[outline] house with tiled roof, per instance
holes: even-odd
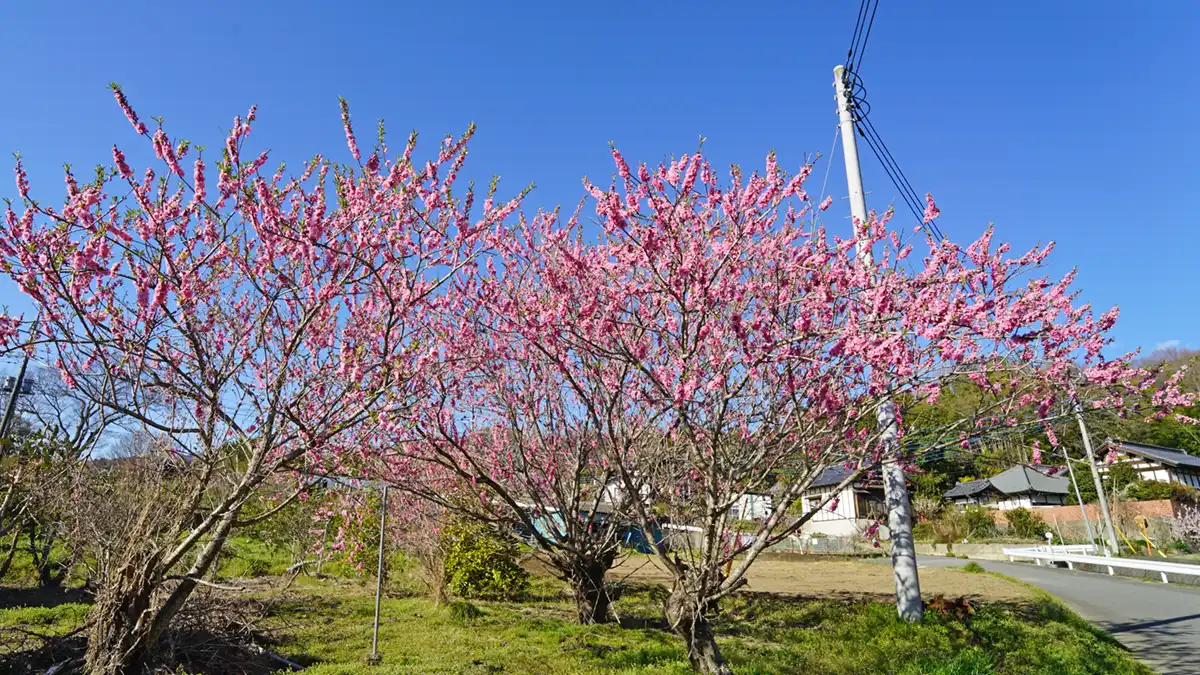
[[[801,530],[803,534],[817,534],[827,536],[857,536],[867,528],[886,518],[886,505],[882,483],[877,479],[860,479],[844,487],[835,495],[836,503],[831,501],[823,508],[818,508],[843,481],[852,474],[851,470],[841,466],[832,466],[824,469],[800,498],[805,511],[815,510],[814,514]]]
[[[1105,449],[1112,453],[1116,462],[1128,462],[1143,480],[1153,480],[1171,483],[1176,483],[1200,489],[1200,458],[1189,454],[1182,450],[1155,445],[1111,439],[1105,445]],[[1102,473],[1107,473],[1107,461],[1100,469]]]
[[[1057,474],[1056,468],[1036,467],[1021,464],[1013,467],[995,476],[988,478],[960,482],[944,494],[945,499],[961,506],[978,505],[1005,511],[1017,508],[1031,508],[1066,505],[1070,486],[1069,480]]]

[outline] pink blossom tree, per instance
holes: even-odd
[[[248,147],[256,112],[238,118],[216,153],[146,126],[114,85],[116,101],[140,137],[152,148],[158,163],[136,173],[120,147],[112,147],[112,162],[87,183],[66,172],[66,200],[56,208],[34,198],[19,157],[16,166],[18,203],[8,206],[0,236],[0,268],[36,305],[43,324],[31,344],[59,368],[68,386],[81,373],[103,372],[116,386],[109,392],[86,391],[100,404],[165,438],[174,479],[170,513],[149,512],[155,525],[132,529],[126,550],[112,552],[120,564],[102,584],[91,617],[86,670],[95,673],[133,673],[211,566],[233,529],[272,515],[276,508],[244,519],[241,509],[272,474],[303,470],[306,462],[334,463],[365,451],[352,443],[350,431],[367,422],[386,420],[411,406],[419,373],[435,366],[426,317],[447,301],[441,288],[463,271],[519,204],[519,198],[496,202],[494,185],[478,205],[474,191],[457,184],[473,130],[446,140],[423,165],[414,158],[415,132],[399,156],[389,154],[381,126],[377,145],[361,152],[344,101],[341,112],[353,165],[336,164],[318,154],[295,175],[267,169],[268,153],[252,153]],[[307,486],[301,480],[292,496],[280,499],[280,509]]]
[[[974,415],[948,426],[923,444],[967,443],[981,433],[1051,420],[1077,386],[1072,374],[1080,363],[1092,386],[1110,390],[1104,405],[1121,406],[1120,393],[1148,387],[1151,375],[1101,355],[1116,311],[1097,317],[1075,302],[1070,276],[1056,283],[1029,275],[1050,253],[1049,247],[1009,258],[1009,246],[992,247],[990,230],[968,247],[927,240],[924,259],[912,260],[913,247],[874,216],[861,235],[880,253],[868,266],[856,258],[855,241],[830,237],[815,220],[803,183],[811,167],[787,177],[770,156],[763,171],[747,176],[735,167],[725,185],[700,154],[633,171],[614,149],[617,178],[608,191],[586,182],[602,232],[597,242],[584,242],[578,213],[562,226],[549,216],[526,224],[502,265],[484,275],[481,303],[507,318],[500,325],[522,363],[538,361],[528,375],[547,380],[576,416],[587,419],[602,470],[614,473],[631,518],[647,533],[662,531],[666,537],[653,538],[657,564],[674,579],[664,611],[698,673],[731,673],[717,646],[711,620],[715,604],[748,583],[747,573],[760,554],[800,528],[842,488],[879,464],[892,430],[877,428],[874,421],[883,406],[936,398],[944,381],[968,378],[988,393]],[[775,506],[765,518],[734,528],[733,509],[758,492],[769,494]],[[814,507],[796,502],[830,467],[845,467],[841,483]]]
[[[608,620],[610,599],[604,576],[618,559],[622,538],[628,529],[626,501],[605,488],[617,480],[617,471],[604,460],[602,428],[586,406],[598,403],[616,404],[621,390],[593,390],[585,400],[572,391],[553,355],[543,353],[521,333],[520,326],[534,319],[524,313],[527,306],[512,294],[528,290],[519,284],[510,284],[530,262],[520,244],[498,243],[506,276],[499,278],[494,268],[449,293],[458,303],[440,325],[442,359],[448,366],[431,385],[427,405],[399,428],[384,430],[384,443],[392,448],[379,470],[390,483],[465,517],[524,533],[542,562],[573,589],[579,623],[600,623]],[[539,215],[537,224],[551,221]]]

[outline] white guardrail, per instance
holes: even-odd
[[[1087,555],[1096,551],[1096,547],[1092,545],[1043,546],[1004,548],[1003,553],[1009,556],[1010,562],[1018,558],[1032,558],[1040,566],[1044,560],[1049,564],[1056,562],[1065,562],[1070,570],[1074,564],[1088,564],[1106,568],[1110,576],[1114,574],[1114,568],[1146,570],[1159,572],[1162,582],[1168,584],[1168,574],[1192,575],[1200,577],[1200,565],[1185,564],[1151,560],[1119,558],[1107,556]]]

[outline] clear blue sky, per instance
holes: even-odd
[[[370,138],[374,118],[386,118],[395,148],[412,127],[422,131],[426,147],[474,120],[480,129],[469,163],[474,177],[502,174],[508,191],[536,182],[530,206],[573,205],[581,195],[580,176],[606,180],[612,171],[606,143],[613,139],[633,161],[693,151],[701,134],[714,160],[755,165],[773,148],[791,170],[809,153],[829,154],[836,120],[830,69],[845,57],[858,2],[582,3],[562,2],[282,3],[11,3],[0,15],[0,63],[5,64],[0,150],[23,152],[38,197],[57,201],[62,190],[61,164],[68,160],[80,171],[110,159],[110,145],[137,143],[104,85],[120,81],[143,118],[165,115],[170,133],[216,147],[232,117],[255,103],[261,108],[254,141],[295,163],[317,151],[346,159],[336,105],[338,95],[349,98],[360,135]],[[1121,306],[1116,336],[1121,349],[1176,341],[1200,347],[1200,234],[1189,218],[1189,197],[1200,182],[1200,135],[1193,124],[1200,98],[1200,53],[1195,48],[1200,4],[1188,2],[881,2],[862,69],[874,122],[919,193],[933,191],[943,212],[940,227],[956,241],[969,241],[994,220],[1000,237],[1022,247],[1054,238],[1059,244],[1052,271],[1059,274],[1078,264],[1084,297],[1099,307]],[[871,156],[863,155],[869,206],[883,207],[897,196]],[[828,192],[839,198],[846,192],[839,151],[834,153]],[[27,307],[10,286],[0,286],[0,304]],[[843,199],[826,216],[833,227],[847,208]],[[16,196],[10,177],[3,179],[0,196]],[[815,193],[825,173],[821,163],[811,190]]]

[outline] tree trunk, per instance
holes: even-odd
[[[7,574],[13,559],[14,559],[15,553],[19,546],[19,538],[22,532],[21,528],[14,528],[14,532],[7,551],[4,555],[3,561],[0,564],[0,579],[3,579]]]
[[[152,606],[156,586],[155,579],[160,553],[143,551],[134,554],[122,561],[120,569],[114,570],[115,579],[100,588],[89,616],[89,630],[84,670],[89,675],[135,675],[143,670],[144,662],[152,640],[153,613]]]
[[[697,609],[696,600],[685,593],[674,591],[667,598],[665,610],[667,620],[671,627],[685,642],[688,658],[694,671],[703,675],[733,675],[733,671],[724,659],[716,642],[711,623],[705,614]]]
[[[135,553],[125,560],[121,569],[116,572],[118,579],[102,586],[93,606],[84,670],[87,675],[135,675],[142,672],[147,657],[169,623],[182,608],[197,585],[195,579],[202,578],[216,559],[236,519],[235,509],[225,516],[213,530],[212,538],[201,550],[187,574],[160,604],[155,595],[163,586],[164,581],[160,575],[168,572],[159,568],[163,557],[161,551]]]
[[[579,624],[588,625],[608,622],[610,598],[605,586],[605,575],[610,566],[597,560],[579,562],[572,571],[570,579],[574,592]]]

